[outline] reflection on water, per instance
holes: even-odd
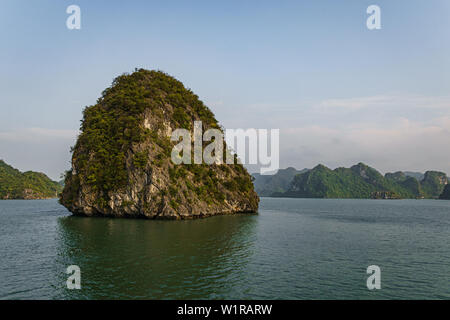
[[[158,221],[71,217],[58,218],[58,264],[67,266],[73,264],[81,267],[82,279],[82,290],[60,290],[65,298],[88,298],[92,299],[113,298],[146,298],[156,299],[161,298],[196,299],[208,297],[212,298],[226,295],[230,291],[230,287],[242,275],[253,252],[255,237],[255,226],[258,220],[255,215],[237,215],[212,217],[207,219],[184,221]]]
[[[0,299],[268,299],[450,299],[450,201],[416,200],[368,200],[278,199],[262,198],[258,215],[221,216],[191,221],[158,221],[71,217],[68,211],[54,200],[36,201],[0,201]],[[369,291],[366,286],[366,267],[373,264],[381,266],[381,290]],[[69,265],[78,265],[81,269],[81,290],[68,290],[65,285],[68,275],[64,272]]]

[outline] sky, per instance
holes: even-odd
[[[413,171],[438,170],[450,173],[450,0],[388,0],[222,1],[104,1],[1,0],[0,5],[0,158],[19,169],[44,172],[54,179],[70,167],[70,148],[75,143],[84,106],[92,105],[117,75],[139,68],[163,70],[181,81],[201,98],[225,128],[251,128],[280,129],[280,167],[310,168],[320,163],[332,168],[364,162],[383,172],[402,170]],[[81,8],[81,30],[68,30],[66,8],[74,3]],[[381,30],[369,30],[366,25],[368,5],[377,4],[381,10]]]

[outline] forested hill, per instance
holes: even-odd
[[[276,192],[283,192],[287,191],[294,177],[298,174],[308,171],[308,169],[298,170],[292,167],[284,169],[279,169],[277,173],[273,175],[262,175],[258,173],[252,173],[255,190],[259,196],[270,196]]]
[[[380,172],[362,163],[360,163],[349,168],[337,168],[332,170],[323,165],[318,165],[312,169],[294,176],[291,181],[287,190],[283,192],[273,191],[269,196],[280,197],[321,198],[365,198],[382,199],[419,198],[439,198],[448,182],[446,173],[435,171],[428,171],[424,174],[422,179],[418,180],[413,176],[405,172],[388,173],[383,176]]]
[[[45,174],[37,172],[29,171],[23,173],[9,165],[2,160],[0,160],[0,199],[37,199],[56,198],[58,194],[62,189],[61,185],[47,177]]]

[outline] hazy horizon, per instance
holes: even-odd
[[[347,167],[362,162],[384,173],[399,171],[423,172],[433,170],[450,173],[450,69],[450,2],[444,0],[422,1],[313,1],[276,3],[272,1],[171,3],[139,1],[132,3],[112,3],[105,1],[42,1],[33,3],[7,0],[0,3],[0,36],[3,44],[0,53],[0,86],[2,90],[2,116],[0,120],[0,158],[17,169],[43,172],[56,181],[70,166],[70,147],[75,144],[84,106],[93,105],[115,77],[136,68],[160,69],[175,77],[196,93],[214,113],[224,128],[280,128],[280,167],[311,168],[320,163],[330,168]],[[381,30],[368,30],[366,26],[366,7],[375,3],[381,7]],[[81,9],[81,30],[67,30],[66,25],[66,7],[76,3]]]

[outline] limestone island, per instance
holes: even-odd
[[[104,90],[96,104],[85,108],[79,136],[72,150],[72,169],[66,172],[63,191],[60,196],[60,203],[75,215],[86,216],[99,216],[162,219],[186,219],[204,217],[222,214],[257,213],[259,198],[254,190],[251,176],[236,157],[231,164],[220,163],[206,164],[175,164],[171,157],[173,147],[179,142],[171,140],[172,132],[177,129],[182,128],[192,131],[195,121],[201,121],[204,131],[213,128],[223,132],[212,112],[195,94],[176,79],[160,71],[137,69],[131,74],[124,74],[116,78],[110,87]],[[224,152],[229,152],[223,140]]]
[[[57,198],[63,187],[57,182],[53,181],[47,176],[44,173],[31,171],[22,172],[8,164],[4,161],[0,159],[0,200],[39,200]]]

